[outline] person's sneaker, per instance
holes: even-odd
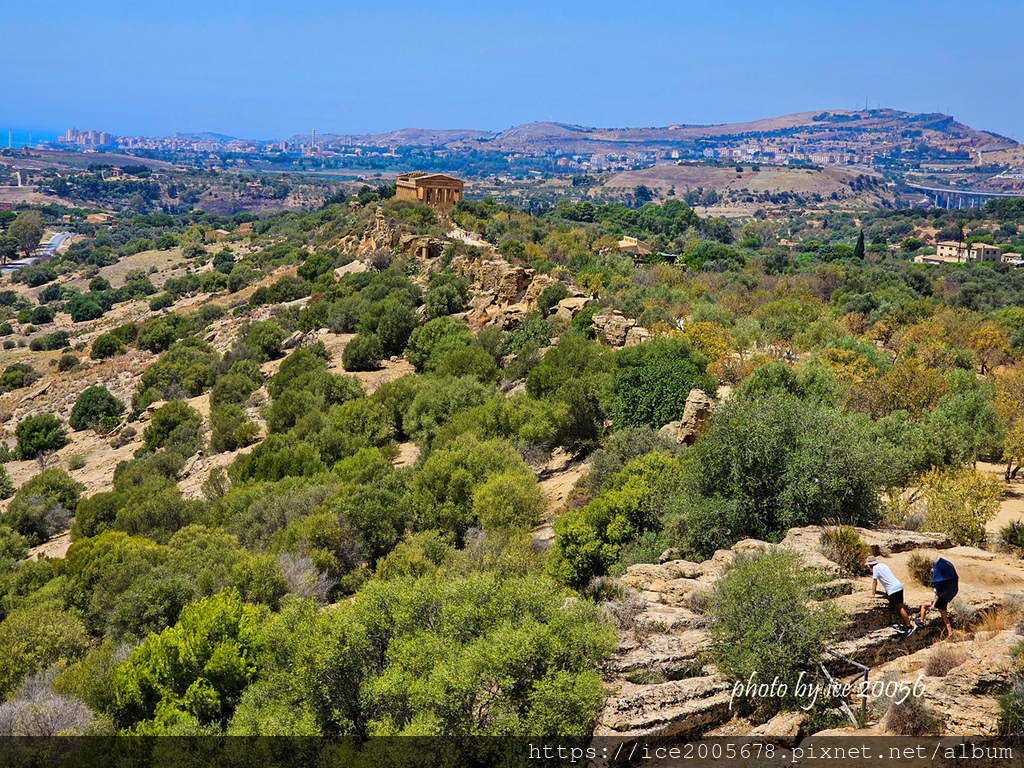
[[[907,632],[907,628],[903,625],[898,623],[893,625],[892,624],[892,628],[898,632],[903,633]]]
[[[908,636],[914,633],[917,629],[917,625],[912,623],[910,627],[906,629],[905,633],[907,637]]]
[[[925,626],[924,622],[916,618],[912,620],[915,627],[919,628]]]

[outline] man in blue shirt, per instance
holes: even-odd
[[[948,604],[958,593],[958,575],[954,566],[948,561],[941,557],[933,564],[932,577],[932,584],[935,597],[930,605],[922,605],[919,624],[923,624],[928,610],[938,609],[945,625],[945,632],[943,636],[949,636],[952,632],[947,610]]]
[[[889,600],[890,607],[898,611],[902,623],[892,626],[896,630],[909,636],[916,630],[916,625],[912,624],[904,603],[904,596],[903,585],[895,576],[888,566],[879,562],[876,557],[869,557],[866,562],[872,569],[872,596],[876,596],[878,583],[881,583],[884,591],[884,596]]]

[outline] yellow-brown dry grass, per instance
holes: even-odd
[[[1013,626],[1020,617],[1019,613],[1002,606],[981,612],[970,628],[975,635],[988,633],[993,634],[1000,632]]]

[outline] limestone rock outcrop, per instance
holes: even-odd
[[[873,555],[880,556],[917,549],[946,549],[952,547],[952,543],[945,534],[933,532],[921,532],[898,529],[874,529],[854,528],[862,540],[872,550]],[[801,528],[791,528],[780,545],[805,553],[818,552],[822,526],[809,526]]]
[[[832,579],[815,599],[832,598],[845,617],[843,637],[828,650],[871,667],[870,680],[882,680],[884,675],[913,680],[926,671],[926,664],[940,638],[943,624],[934,611],[915,633],[905,637],[892,628],[894,618],[886,600],[870,595],[871,576],[848,577],[819,552],[821,526],[792,529],[779,545],[747,538],[701,562],[678,559],[630,566],[618,580],[638,607],[631,628],[620,629],[618,651],[601,668],[612,691],[594,729],[596,737],[611,735],[641,737],[654,741],[698,738],[707,735],[754,736],[790,746],[838,735],[886,735],[884,719],[860,731],[841,728],[807,737],[803,713],[783,713],[762,726],[754,726],[743,717],[743,705],[730,710],[727,692],[732,685],[709,662],[710,639],[700,593],[711,591],[722,572],[740,553],[767,547],[784,547],[801,552],[805,566],[825,571]],[[940,551],[955,563],[961,578],[959,601],[952,609],[954,623],[975,612],[998,612],[1001,606],[1017,606],[1017,594],[1024,591],[1024,562],[1014,557],[971,547],[952,547],[946,535],[925,532],[856,529],[864,542],[892,568],[904,585],[911,614],[930,597],[930,590],[911,578],[908,562],[913,550]],[[945,734],[994,734],[999,716],[998,694],[1007,685],[1012,664],[1010,651],[1021,640],[1015,629],[960,630],[954,642],[940,643],[963,649],[965,660],[943,677],[924,677],[924,702],[942,719]],[[860,671],[842,658],[828,654],[821,659],[833,676],[846,679]]]
[[[620,311],[607,309],[593,315],[593,326],[596,334],[605,338],[608,344],[615,347],[632,346],[639,344],[651,337],[651,333],[645,328],[637,324],[636,320],[625,317]]]
[[[521,322],[531,312],[537,311],[537,301],[541,293],[557,281],[548,275],[538,275],[535,270],[512,265],[501,259],[490,259],[482,256],[474,261],[461,256],[453,261],[452,266],[454,271],[465,276],[471,281],[473,294],[467,319],[472,327],[479,328],[488,325],[499,325],[510,328]]]
[[[691,389],[686,401],[683,414],[680,420],[671,422],[660,428],[659,434],[682,445],[691,446],[705,429],[707,420],[711,413],[713,402],[704,392],[698,389]]]

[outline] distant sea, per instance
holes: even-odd
[[[22,128],[17,128],[12,126],[8,127],[0,125],[0,147],[4,148],[8,146],[8,131],[11,131],[11,145],[16,148],[29,143],[30,131],[32,143],[37,144],[41,142],[55,141],[61,133],[50,129]]]

